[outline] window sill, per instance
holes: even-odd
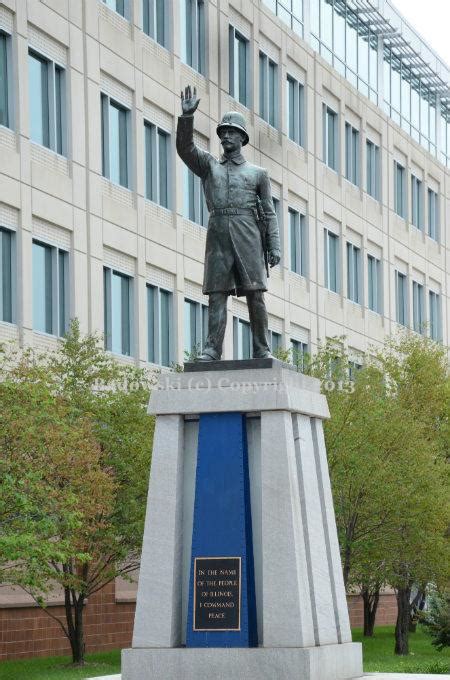
[[[241,102],[237,99],[230,93],[228,93],[228,95],[236,104],[244,109],[250,114],[251,114],[251,111],[250,106]]]
[[[170,46],[161,44],[157,39],[151,36],[143,30],[143,35],[156,46],[159,48],[163,49],[168,53],[170,54]]]
[[[43,331],[36,329],[33,328],[33,333],[39,336],[44,338],[58,340],[62,338],[64,336],[61,336]]]
[[[112,351],[113,350],[104,350],[112,357],[118,359],[125,360],[128,362],[133,362],[134,364],[134,357],[131,355],[124,354]]]
[[[207,229],[207,225],[203,225],[183,216],[183,224],[184,228],[187,232],[192,233],[195,231],[195,235],[201,238],[206,235]]]
[[[426,234],[426,235],[430,241],[437,245],[435,246],[439,246],[441,245],[439,239],[433,237],[428,234]]]
[[[147,204],[151,204],[156,206],[160,209],[165,211],[170,214],[174,213],[173,212],[172,208],[164,206],[153,200],[149,198],[145,197],[145,200]]]
[[[361,188],[359,184],[357,184],[351,180],[344,176],[344,179],[347,184],[351,187],[359,192],[361,191]]]
[[[160,364],[150,361],[147,360],[146,362],[151,369],[156,370],[160,372],[169,372],[173,371],[173,366],[177,363],[173,359],[170,366],[168,366]]]
[[[60,153],[51,148],[44,145],[30,138],[30,142],[36,149],[43,150],[57,158],[55,159],[61,160],[64,162],[68,162],[68,157],[63,154]]]
[[[133,191],[130,187],[122,185],[121,184],[116,182],[108,177],[102,175],[103,180],[107,183],[111,185],[112,187],[127,191],[131,193]]]
[[[302,143],[286,135],[288,142],[294,145],[299,148],[303,151],[305,152],[306,150],[304,143]]]
[[[127,17],[121,14],[112,8],[107,5],[106,3],[101,0],[100,1],[100,5],[104,7],[107,11],[111,12],[114,16],[118,16],[119,17],[123,20],[128,23],[130,23],[130,19]]]
[[[274,125],[269,122],[260,115],[258,115],[258,116],[260,123],[261,123],[269,128],[274,131],[278,133],[280,132],[280,130],[277,123],[277,125]]]
[[[194,67],[190,65],[183,61],[181,61],[182,65],[188,68],[200,78],[206,81],[207,77],[207,75],[200,72]]]
[[[332,172],[337,176],[339,175],[338,170],[337,170],[332,167],[328,165],[326,161],[322,161],[326,169]]]
[[[308,279],[307,275],[302,274],[294,271],[292,269],[288,269],[289,273],[293,277],[295,282],[301,282],[305,284],[307,283]]]

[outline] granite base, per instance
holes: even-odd
[[[285,680],[348,680],[360,678],[362,665],[361,645],[357,643],[346,643],[339,645],[324,645],[319,647],[299,648],[255,648],[251,649],[235,648],[178,648],[128,649],[122,651],[122,677],[128,680],[214,680]]]

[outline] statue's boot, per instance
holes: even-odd
[[[203,351],[196,361],[212,361],[221,359],[224,336],[226,327],[227,315],[227,293],[218,292],[209,294],[208,323],[208,336]]]
[[[198,361],[202,361],[204,362],[218,360],[220,359],[220,357],[214,349],[210,347],[205,347],[203,351],[195,360]]]

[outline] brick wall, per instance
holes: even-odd
[[[397,606],[395,596],[392,592],[386,594],[380,595],[380,599],[377,611],[376,620],[376,625],[391,625],[395,624],[397,615]],[[363,627],[363,599],[358,595],[351,595],[347,597],[351,626],[353,627]]]
[[[0,660],[62,654],[70,654],[70,647],[58,624],[43,611],[35,607],[16,607],[14,608],[0,608]],[[85,624],[86,646],[88,652],[117,649],[130,646],[134,616],[135,603],[117,603],[115,595],[115,584],[112,583],[90,599],[85,609]],[[394,624],[396,617],[396,604],[394,594],[381,595],[377,616],[377,625]],[[352,626],[363,626],[363,612],[362,599],[358,596],[349,596],[348,600],[350,616]],[[64,609],[60,606],[51,606],[52,614],[64,616]]]
[[[43,611],[35,607],[0,608],[0,660],[62,654],[70,654],[70,646],[59,625]],[[115,603],[115,586],[113,582],[90,599],[85,608],[85,638],[88,652],[121,648],[130,646],[134,616],[135,603]],[[51,606],[51,613],[60,617],[64,617],[64,608],[60,606]]]

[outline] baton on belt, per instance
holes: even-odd
[[[264,260],[267,277],[269,277],[269,264],[268,259],[267,236],[267,220],[266,215],[263,208],[262,202],[259,196],[256,196],[256,217],[261,236],[264,258]]]

